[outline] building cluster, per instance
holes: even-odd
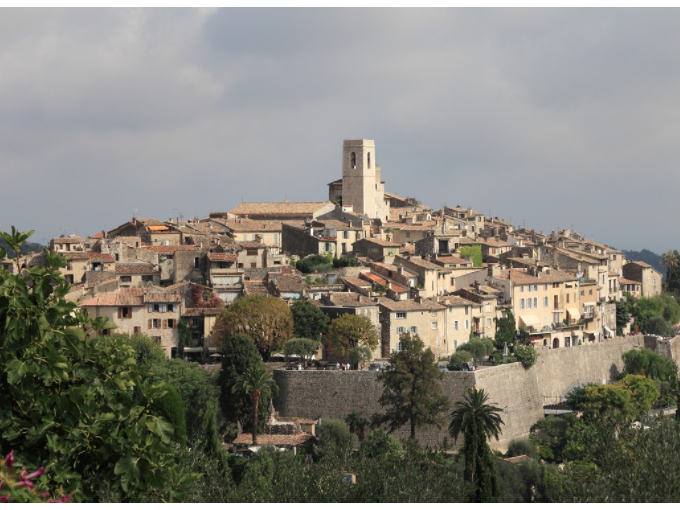
[[[104,316],[117,325],[117,332],[146,334],[156,339],[170,357],[176,355],[179,345],[179,323],[185,318],[193,344],[183,350],[194,356],[208,357],[216,350],[211,339],[212,326],[222,307],[245,295],[269,295],[291,303],[296,299],[309,300],[332,318],[345,313],[369,316],[380,335],[374,358],[385,358],[400,347],[401,333],[417,334],[439,357],[449,355],[474,335],[494,337],[498,320],[512,311],[518,327],[527,331],[534,345],[562,348],[615,335],[615,304],[626,291],[637,297],[658,295],[662,287],[662,274],[644,262],[626,260],[622,252],[583,238],[568,229],[546,235],[462,206],[433,209],[412,198],[405,198],[386,192],[372,140],[344,140],[342,156],[342,179],[330,183],[327,202],[242,203],[229,212],[211,212],[206,218],[185,221],[133,218],[117,227],[86,238],[75,235],[50,240],[48,248],[69,258],[61,273],[72,286],[68,298],[94,316]],[[303,274],[291,264],[313,255],[327,255],[329,259],[353,259],[353,264],[316,274]],[[19,269],[46,263],[44,253],[22,257]],[[3,260],[7,270],[16,271],[12,261]],[[481,262],[469,253],[481,253]]]

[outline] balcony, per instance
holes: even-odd
[[[594,312],[585,312],[582,314],[582,318],[585,319],[590,319],[594,318],[595,315]]]

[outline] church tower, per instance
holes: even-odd
[[[364,214],[370,218],[378,218],[386,220],[385,203],[384,194],[384,184],[381,180],[380,167],[376,165],[375,144],[373,140],[360,140],[343,140],[343,147],[342,205],[352,206],[354,212]]]

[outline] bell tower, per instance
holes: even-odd
[[[371,218],[378,218],[376,204],[379,180],[379,174],[376,170],[375,160],[375,145],[374,140],[343,140],[343,162],[342,195],[343,205],[352,205],[354,212],[364,214]]]

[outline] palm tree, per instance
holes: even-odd
[[[262,392],[270,389],[275,390],[276,384],[266,367],[261,362],[248,368],[245,373],[238,377],[232,389],[232,393],[244,393],[251,396],[253,412],[252,419],[252,443],[257,445],[258,413],[259,398]]]
[[[666,283],[667,291],[671,291],[671,280],[674,269],[677,269],[680,264],[680,255],[677,250],[669,250],[663,254],[660,261],[661,265],[667,268]]]
[[[465,460],[464,479],[472,484],[474,489],[470,496],[470,502],[494,502],[499,500],[500,490],[491,452],[487,442],[492,436],[498,439],[503,421],[498,413],[501,409],[493,405],[487,404],[488,396],[485,391],[473,388],[468,390],[463,400],[456,403],[455,408],[451,415],[452,420],[449,426],[449,432],[456,442],[461,432],[464,437],[464,446],[463,451]]]

